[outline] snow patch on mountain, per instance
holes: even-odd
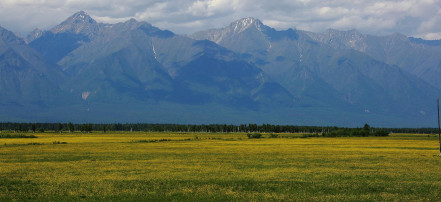
[[[59,33],[76,33],[74,34],[83,33],[88,33],[96,29],[98,29],[97,28],[99,24],[91,17],[85,12],[81,11],[76,13],[67,19],[59,25],[56,26],[52,29],[51,30],[54,34]]]
[[[234,29],[232,29],[234,33],[238,33],[242,32],[251,27],[254,26],[257,30],[262,31],[263,29],[263,25],[260,20],[250,17],[249,18],[245,18],[237,21],[231,24],[230,27]]]

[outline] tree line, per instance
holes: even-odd
[[[358,137],[377,136],[388,136],[389,134],[390,133],[383,129],[375,129],[371,128],[368,124],[365,124],[363,128],[359,129],[360,128],[342,128],[332,131],[328,132],[324,132],[323,131],[322,136],[327,137]]]
[[[248,133],[252,132],[265,133],[322,133],[332,135],[338,130],[340,134],[343,131],[358,131],[363,128],[349,128],[330,126],[297,126],[293,125],[251,124],[242,124],[238,125],[226,124],[202,124],[198,125],[192,124],[164,124],[128,123],[124,124],[120,123],[104,124],[97,124],[87,123],[83,124],[73,123],[21,123],[6,122],[4,123],[0,123],[0,131],[5,130],[9,131],[26,132],[28,131],[37,132],[53,131],[58,132],[70,132],[79,131],[83,132],[100,131],[106,132],[109,131],[135,131],[158,132],[196,132],[219,133],[226,133],[239,132]],[[381,131],[396,133],[414,133],[435,134],[438,132],[436,128],[369,128],[370,132]]]

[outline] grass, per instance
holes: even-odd
[[[269,138],[271,134],[264,134],[262,139],[248,139],[246,134],[162,133],[58,134],[46,133],[37,135],[35,139],[22,138],[0,139],[0,201],[28,200],[37,201],[76,201],[80,200],[95,201],[109,200],[116,201],[140,201],[144,200],[157,201],[257,201],[280,200],[286,201],[311,200],[356,201],[385,200],[390,201],[441,200],[441,158],[439,154],[437,137],[432,135],[400,134],[393,134],[389,137],[359,137],[337,138],[309,137],[302,134],[281,134],[277,137]]]

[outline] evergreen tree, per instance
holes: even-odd
[[[33,124],[31,125],[31,129],[33,132],[34,134],[36,131],[36,126],[37,125]]]
[[[74,126],[70,121],[68,124],[68,129],[70,132],[74,132]]]
[[[366,123],[363,128],[363,130],[370,131],[371,128],[370,125],[369,125]]]
[[[61,132],[63,128],[63,125],[60,123],[58,123],[57,130],[59,132]]]

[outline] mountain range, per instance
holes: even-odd
[[[269,123],[276,124],[360,126],[365,123],[387,127],[422,127],[433,126],[436,121],[436,97],[441,93],[441,42],[419,39],[397,34],[382,37],[362,34],[355,30],[347,31],[328,30],[322,33],[316,33],[293,29],[277,30],[266,25],[254,17],[241,19],[224,28],[207,30],[188,35],[179,35],[133,19],[115,24],[99,23],[82,11],[73,15],[58,25],[47,31],[36,29],[25,38],[17,36],[12,32],[0,27],[0,121],[53,122],[139,122],[162,123]]]

